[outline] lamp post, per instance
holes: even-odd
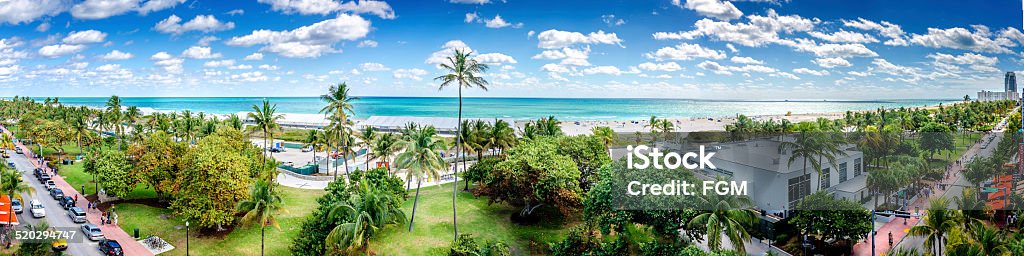
[[[185,224],[186,228],[186,256],[190,255],[189,254],[189,223],[187,220]]]

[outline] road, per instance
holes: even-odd
[[[10,151],[10,157],[7,161],[13,161],[18,171],[22,173],[23,180],[34,189],[33,195],[22,193],[22,198],[25,198],[23,213],[18,215],[22,227],[28,224],[35,225],[44,219],[52,227],[72,228],[79,232],[75,235],[82,235],[80,231],[81,224],[73,222],[67,215],[67,211],[58,205],[57,201],[51,198],[48,192],[38,181],[32,174],[34,167],[32,163],[26,156]],[[84,238],[81,239],[69,240],[68,248],[64,255],[83,256],[101,255],[97,247],[97,243]],[[46,211],[46,218],[35,218],[31,216],[30,210],[28,204],[30,198],[38,200],[43,203]]]

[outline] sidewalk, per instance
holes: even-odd
[[[854,245],[852,254],[856,256],[887,255],[890,249],[898,245],[906,236],[910,228],[917,225],[923,218],[913,218],[907,219],[905,225],[903,220],[899,218],[894,218],[877,230],[874,240],[874,250],[872,250],[872,239],[870,235],[865,240]],[[944,197],[946,193],[952,186],[942,189],[941,186],[937,186],[929,198],[919,198],[907,206],[907,211],[914,212],[913,209],[918,209],[922,212],[928,207],[929,199],[937,197]],[[967,162],[965,161],[959,165],[953,165],[949,175],[938,183],[949,184],[958,180],[963,169]],[[974,143],[964,154],[960,159],[972,159],[979,151],[979,143]],[[893,246],[889,246],[888,236],[891,231],[893,238]]]
[[[124,255],[153,255],[152,253],[127,233],[121,227],[111,224],[100,225],[103,234],[107,239],[116,240],[122,247],[124,251]],[[64,192],[65,195],[80,198],[75,205],[82,209],[87,209],[87,202],[85,195],[80,194],[77,190],[70,185],[60,175],[56,175],[51,178],[59,189]],[[19,140],[14,146],[19,147],[25,152],[25,157],[29,159],[36,168],[45,168],[40,165],[32,150],[28,147],[22,144]],[[87,210],[87,222],[95,224],[100,223],[99,211]],[[14,137],[6,128],[1,128],[2,132]]]

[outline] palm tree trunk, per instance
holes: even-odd
[[[265,231],[265,226],[261,225],[261,256],[264,255],[264,249]]]
[[[416,193],[414,199],[414,204],[413,206],[409,224],[409,232],[411,232],[413,228],[413,225],[417,206],[418,202],[418,195],[420,191],[421,182],[419,179],[417,182],[417,186]]]
[[[457,240],[458,236],[457,211],[457,192],[458,170],[458,166],[457,161],[454,165],[453,188],[453,198],[452,196],[453,214],[454,240]],[[461,126],[462,110],[462,85],[460,82],[459,89],[459,108],[457,126],[456,136],[457,140],[456,145],[456,160],[460,155],[462,147],[461,142],[462,136],[461,132],[462,124]],[[465,159],[463,156],[463,165],[465,165]]]

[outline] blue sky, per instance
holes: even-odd
[[[722,99],[834,99],[957,98],[984,89],[1001,90],[1004,72],[1024,70],[1021,2],[1013,0],[971,1],[919,1],[757,0],[735,1],[713,0],[602,1],[452,0],[408,1],[282,0],[201,1],[197,0],[11,0],[0,2],[0,95],[63,96],[312,96],[322,94],[330,84],[347,82],[356,95],[391,96],[455,96],[455,90],[438,91],[436,60],[456,49],[471,48],[479,60],[490,64],[490,90],[469,89],[465,95],[475,97],[640,97]]]

